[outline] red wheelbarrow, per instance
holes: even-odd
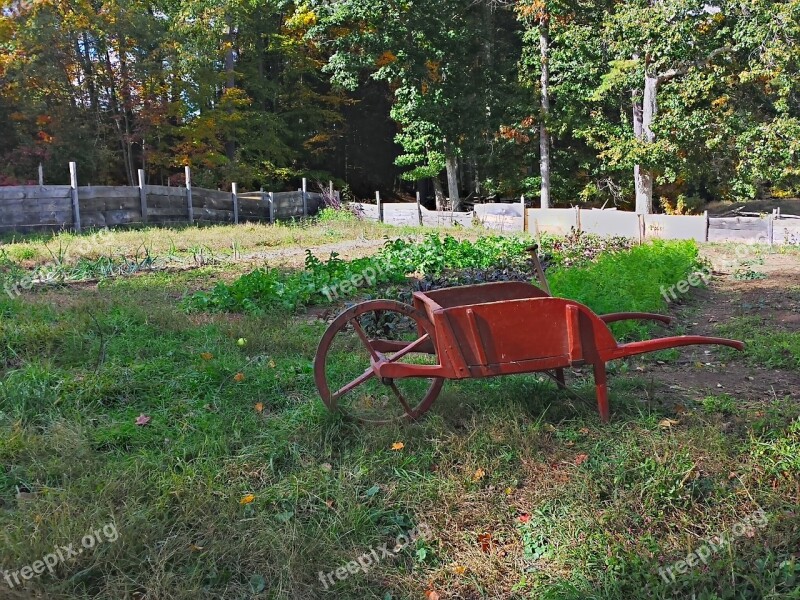
[[[356,305],[339,314],[322,337],[315,358],[315,381],[322,400],[330,410],[342,410],[364,421],[384,422],[400,418],[415,420],[424,414],[437,398],[446,379],[480,378],[521,373],[544,372],[556,379],[560,387],[564,386],[564,368],[588,365],[593,367],[597,403],[601,420],[606,423],[610,416],[606,378],[606,362],[648,352],[689,345],[711,344],[743,349],[743,343],[735,340],[700,336],[675,336],[622,344],[617,343],[607,324],[624,320],[651,320],[669,324],[671,317],[649,313],[616,313],[599,316],[579,302],[550,296],[549,292],[524,282],[498,282],[413,293],[413,306],[390,300],[371,300]],[[534,251],[534,262],[542,287],[548,287]]]

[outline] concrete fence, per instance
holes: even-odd
[[[697,216],[652,214],[642,215],[627,211],[573,208],[551,209],[525,209],[523,202],[482,204],[476,205],[473,212],[429,211],[417,204],[380,202],[379,195],[375,204],[356,203],[367,219],[395,225],[449,226],[475,227],[512,232],[528,231],[535,235],[546,233],[557,235],[568,234],[572,229],[599,235],[612,235],[633,238],[641,241],[651,239],[693,239],[697,241],[761,243],[772,245],[800,244],[800,217],[783,215],[778,211],[759,217],[742,217],[726,218],[710,217],[707,213]]]
[[[100,228],[139,224],[166,226],[189,224],[235,224],[246,221],[272,222],[314,215],[325,205],[322,193],[307,192],[305,179],[301,188],[294,192],[261,192],[238,193],[235,182],[231,192],[192,187],[190,168],[185,171],[186,184],[182,187],[147,185],[143,171],[139,170],[139,185],[135,187],[127,186],[78,186],[75,164],[70,163],[71,185],[0,187],[0,232],[70,229],[79,232],[84,228]]]

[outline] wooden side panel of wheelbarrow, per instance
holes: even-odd
[[[436,338],[435,343],[441,362],[439,376],[449,378],[479,377],[553,370],[586,364],[593,365],[597,401],[601,419],[606,423],[610,415],[607,394],[605,362],[647,352],[686,345],[707,344],[725,345],[741,350],[744,344],[734,340],[696,336],[675,336],[619,345],[604,320],[587,307],[575,301],[548,296],[458,305],[468,294],[459,294],[454,290],[442,290],[435,298],[452,306],[446,309],[430,295],[415,293],[414,299],[417,309],[426,313],[434,327]],[[610,316],[610,321],[626,318],[661,318],[657,315],[630,313]],[[516,292],[505,284],[510,294]]]

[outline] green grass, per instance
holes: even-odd
[[[427,419],[413,425],[365,426],[326,412],[317,396],[310,364],[325,324],[300,313],[186,314],[176,302],[211,276],[203,272],[149,274],[103,282],[98,287],[66,288],[0,299],[0,569],[14,571],[39,559],[58,545],[78,544],[86,532],[115,522],[120,538],[85,552],[26,584],[26,591],[49,598],[376,598],[423,598],[430,588],[445,598],[667,598],[789,598],[796,593],[800,531],[796,505],[798,440],[797,404],[786,399],[755,407],[736,403],[737,415],[728,415],[729,400],[709,401],[668,429],[658,424],[669,416],[645,379],[611,377],[613,423],[600,425],[586,375],[569,375],[581,399],[558,393],[553,385],[532,375],[448,383]],[[720,532],[727,532],[760,506],[768,513],[768,525],[736,539],[702,566],[668,584],[657,573]],[[422,522],[432,533],[363,573],[354,574],[325,592],[317,573],[335,570]],[[152,418],[145,427],[134,424],[142,413]],[[609,289],[620,289],[624,282],[608,280]],[[0,597],[10,593],[0,576]],[[725,433],[720,422],[736,421]]]
[[[770,327],[769,319],[759,316],[737,317],[717,327],[717,331],[722,335],[745,341],[745,355],[751,364],[768,368],[800,369],[800,332],[781,330]]]

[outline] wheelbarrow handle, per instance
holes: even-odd
[[[533,267],[537,278],[542,288],[548,295],[552,295],[545,274],[538,256],[538,244],[534,244],[525,250],[530,254]]]

